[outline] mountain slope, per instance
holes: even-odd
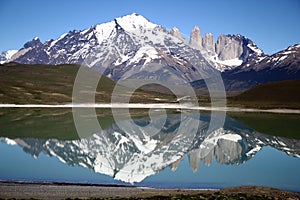
[[[223,73],[222,76],[227,90],[243,90],[248,89],[256,85],[269,82],[280,81],[285,80],[300,79],[300,44],[291,46],[284,50],[269,56],[264,55],[255,60],[250,61],[232,70]]]
[[[2,64],[6,62],[7,62],[12,59],[13,55],[19,51],[17,50],[7,50],[9,51],[5,51],[0,54],[0,64]]]

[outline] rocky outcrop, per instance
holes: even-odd
[[[200,49],[202,46],[202,41],[200,33],[200,30],[198,26],[195,26],[191,33],[190,37],[190,41],[189,44],[193,47],[197,49]]]
[[[189,43],[192,48],[200,50],[202,55],[204,55],[205,59],[216,69],[222,72],[227,70],[231,70],[246,63],[251,60],[257,60],[263,53],[251,40],[239,34],[233,35],[220,35],[215,44],[213,35],[210,33],[205,33],[203,37],[201,37],[199,26],[195,26],[191,33],[190,37],[190,41]]]
[[[172,35],[177,38],[184,42],[185,40],[185,39],[181,34],[179,30],[175,27],[173,27],[170,32],[171,34]]]
[[[203,38],[202,39],[202,47],[205,49],[211,54],[215,53],[215,47],[213,35],[210,33],[205,33]]]
[[[37,37],[34,38],[34,39],[24,44],[24,48],[30,48],[37,47],[41,45],[42,45],[42,44],[39,38]]]
[[[242,55],[243,51],[243,46],[242,42],[228,35],[220,35],[217,40],[216,45],[216,53],[218,56],[220,60],[229,60],[233,59],[238,58]]]

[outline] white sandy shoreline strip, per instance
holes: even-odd
[[[277,113],[296,114],[300,114],[300,110],[292,109],[259,109],[249,108],[227,107],[202,107],[187,105],[178,104],[154,103],[152,104],[134,103],[127,104],[123,103],[112,103],[114,104],[106,103],[100,103],[96,104],[62,104],[58,105],[44,104],[0,104],[0,108],[137,108],[142,109],[142,108],[165,109],[178,109],[210,111],[233,112],[258,112]]]

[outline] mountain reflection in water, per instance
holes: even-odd
[[[206,166],[209,166],[214,158],[220,164],[240,164],[252,158],[263,146],[269,146],[284,152],[289,155],[296,157],[300,157],[300,144],[299,140],[285,138],[267,135],[257,132],[249,128],[237,121],[227,116],[223,127],[215,127],[209,130],[210,114],[202,114],[200,116],[189,113],[183,113],[181,114],[169,114],[162,129],[152,136],[144,130],[149,123],[149,119],[145,118],[132,121],[125,120],[117,122],[123,128],[119,128],[116,122],[103,130],[88,137],[78,140],[36,139],[28,138],[16,139],[0,138],[2,142],[10,144],[16,144],[22,147],[25,152],[30,154],[34,157],[38,157],[41,152],[47,155],[56,157],[61,161],[71,166],[81,166],[91,169],[97,173],[105,174],[110,176],[117,180],[133,183],[142,181],[149,176],[158,173],[168,166],[175,171],[186,154],[189,159],[189,164],[191,169],[196,172],[201,162]],[[155,125],[166,118],[162,116],[156,116],[154,120],[158,122],[150,124],[155,127],[147,127],[153,130],[159,129]]]

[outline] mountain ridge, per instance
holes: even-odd
[[[153,23],[148,20],[142,16],[135,13],[132,14],[117,18],[112,21],[100,24],[95,25],[81,31],[77,30],[71,31],[62,35],[56,40],[48,40],[43,44],[44,48],[38,53],[43,54],[46,52],[46,54],[50,54],[50,56],[44,55],[42,59],[28,60],[28,57],[33,54],[28,54],[28,52],[24,52],[24,49],[31,50],[27,48],[34,48],[42,44],[34,45],[33,46],[33,42],[38,40],[35,38],[31,41],[26,43],[22,49],[21,47],[22,53],[19,57],[15,56],[11,61],[15,61],[23,63],[32,64],[59,64],[72,63],[75,61],[71,59],[64,60],[64,63],[58,63],[58,61],[51,61],[50,60],[52,54],[50,48],[56,45],[56,50],[59,51],[59,46],[64,44],[57,45],[55,44],[69,35],[72,37],[78,37],[78,33],[84,35],[88,33],[90,34],[87,40],[91,40],[96,39],[99,44],[104,40],[108,38],[111,33],[111,30],[116,27],[115,25],[116,23],[121,27],[127,32],[139,29],[150,29],[159,28],[165,31],[170,35],[176,35],[175,37],[181,40],[175,42],[184,42],[180,32],[176,27],[175,30],[175,34],[172,28],[169,32],[163,27]],[[192,34],[200,40],[200,44],[198,46],[194,41],[194,48],[198,49],[203,46],[201,41],[200,29],[196,25],[191,34],[190,44],[193,40]],[[230,43],[231,41],[229,35],[222,35],[219,37],[226,38]],[[203,37],[203,41],[207,41],[204,39],[207,37]],[[23,56],[27,53],[27,58]],[[202,50],[207,51],[203,47]],[[195,33],[195,28],[198,30]],[[218,66],[222,65],[220,62]],[[94,35],[91,33],[97,33]],[[61,55],[55,55],[58,57]],[[74,63],[77,64],[82,64],[80,63]],[[224,59],[219,60],[223,61]],[[80,59],[76,61],[80,61]],[[206,46],[210,45],[203,45]]]

